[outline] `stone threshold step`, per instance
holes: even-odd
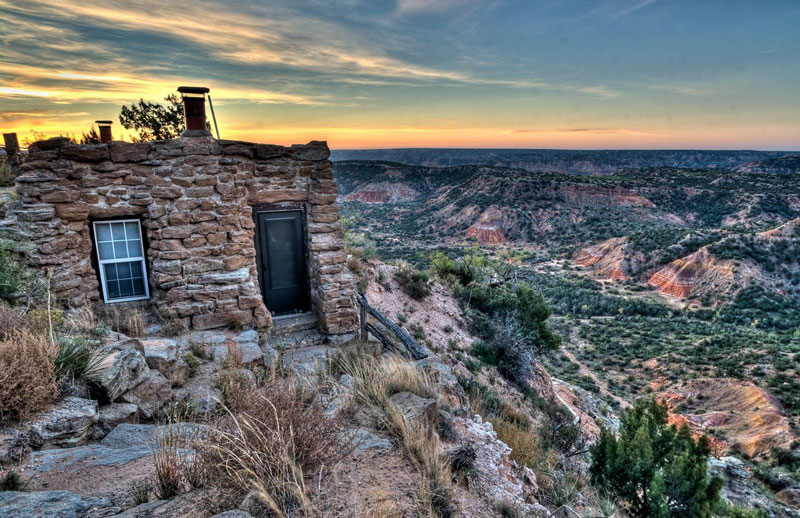
[[[317,325],[317,318],[315,314],[310,312],[293,315],[285,315],[273,317],[273,326],[271,331],[276,334],[286,334],[315,329]]]

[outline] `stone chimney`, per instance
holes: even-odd
[[[186,129],[181,135],[182,137],[187,136],[210,136],[211,134],[207,129],[205,107],[205,96],[209,91],[208,87],[200,87],[180,86],[178,89],[182,96]]]
[[[107,143],[113,140],[111,130],[111,126],[114,122],[110,120],[97,120],[95,122],[99,129],[99,134],[101,143]]]

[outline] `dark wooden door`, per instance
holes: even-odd
[[[301,211],[258,212],[257,219],[260,276],[261,286],[267,308],[274,315],[305,311],[309,309],[309,295],[304,245],[304,237]]]

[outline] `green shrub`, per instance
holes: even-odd
[[[13,256],[12,252],[7,247],[9,245],[0,238],[0,299],[5,301],[12,305],[16,303],[22,298],[23,294],[33,281],[34,277],[32,272],[23,263]]]
[[[7,161],[3,160],[0,163],[0,187],[13,186],[16,178],[12,171],[10,164]]]
[[[429,280],[428,273],[416,270],[408,266],[403,266],[395,273],[394,277],[405,294],[416,300],[421,300],[430,294],[430,288],[427,284]]]
[[[201,364],[197,357],[189,350],[183,357],[184,360],[188,367],[188,375],[190,378],[195,376]]]
[[[592,483],[607,491],[621,501],[632,515],[647,517],[711,517],[720,497],[722,481],[719,477],[709,478],[707,474],[707,462],[710,455],[710,446],[706,436],[695,442],[687,426],[678,429],[668,424],[668,409],[666,405],[655,401],[640,400],[634,407],[624,410],[620,418],[620,434],[618,439],[611,430],[603,428],[596,444],[590,448],[592,462],[590,472]]]
[[[23,482],[22,477],[16,471],[10,470],[0,476],[0,492],[9,491],[24,491],[27,486],[27,483]]]

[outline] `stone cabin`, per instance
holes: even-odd
[[[180,321],[190,329],[205,330],[234,325],[267,330],[275,317],[296,315],[315,315],[318,332],[335,342],[345,339],[358,328],[354,279],[345,266],[343,236],[336,199],[337,190],[325,141],[287,147],[214,139],[207,130],[187,130],[178,139],[137,143],[117,141],[79,146],[62,137],[33,143],[15,185],[17,199],[8,205],[0,229],[17,239],[29,264],[43,273],[52,271],[51,292],[64,307],[112,304],[143,304],[153,306],[162,317]]]

